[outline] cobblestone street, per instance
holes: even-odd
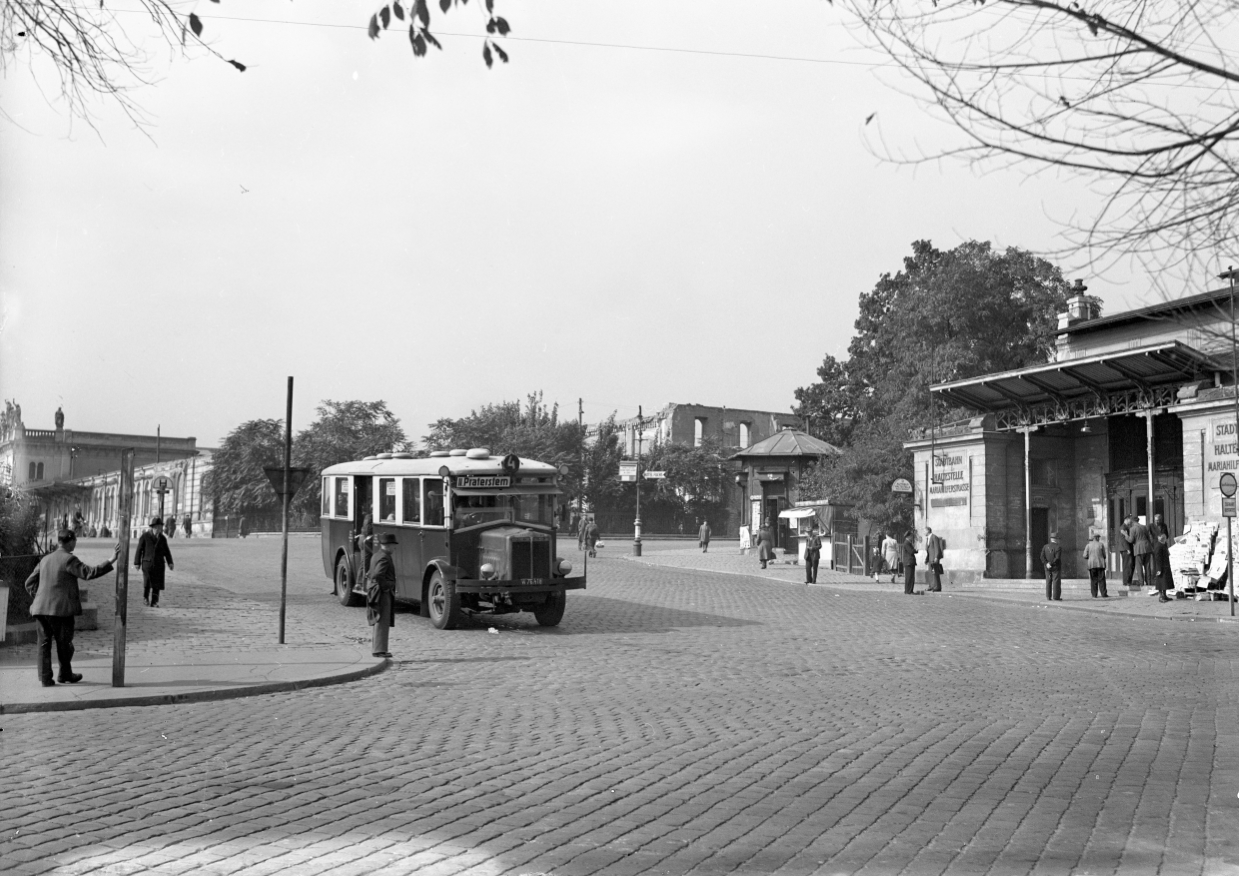
[[[343,685],[219,702],[2,716],[0,871],[35,874],[718,874],[1236,874],[1239,759],[1235,624],[1175,623],[1088,611],[1038,611],[992,599],[907,597],[890,590],[805,585],[626,561],[616,551],[589,564],[589,590],[571,594],[562,626],[542,630],[529,614],[479,620],[459,631],[441,632],[407,609],[392,632],[393,668],[376,676]],[[278,539],[241,542],[173,541],[176,566],[163,602],[171,612],[194,587],[223,587],[272,612],[269,618],[244,617],[226,646],[274,641],[279,574]],[[316,642],[357,641],[368,634],[363,610],[341,608],[328,593],[315,538],[291,540],[289,634]],[[177,647],[176,638],[155,642],[133,629],[139,647]],[[91,592],[103,618],[111,609],[100,586]],[[177,636],[192,636],[192,614],[178,620]],[[110,640],[104,629],[78,646]]]

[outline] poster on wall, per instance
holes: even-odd
[[[971,487],[969,479],[969,458],[967,454],[955,451],[944,451],[934,456],[929,493],[930,493],[930,508],[968,506]]]
[[[1205,479],[1209,490],[1217,490],[1220,475],[1224,472],[1239,472],[1239,448],[1236,441],[1236,423],[1233,416],[1210,420],[1204,448],[1205,461]]]

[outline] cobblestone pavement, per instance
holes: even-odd
[[[563,626],[547,631],[522,614],[440,633],[406,610],[393,631],[394,669],[353,684],[223,702],[4,717],[0,769],[0,870],[18,874],[630,874],[1239,873],[1235,831],[1239,770],[1235,626],[1161,623],[1088,612],[1031,611],[994,600],[915,598],[872,590],[792,586],[766,580],[637,564],[605,555],[590,565],[590,588],[571,595]],[[234,543],[184,549],[176,575],[219,584],[269,606],[272,556],[278,588],[278,546]],[[335,605],[316,561],[317,541],[293,544],[289,624],[343,637],[365,629],[361,611]]]

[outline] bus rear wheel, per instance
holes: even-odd
[[[456,591],[455,582],[445,580],[441,572],[436,571],[432,575],[427,587],[427,601],[430,619],[435,628],[442,630],[454,629],[458,624],[462,615],[459,595]]]
[[[566,591],[555,591],[547,594],[546,600],[542,605],[535,607],[534,614],[539,626],[550,627],[557,626],[561,621],[564,615],[566,607]]]
[[[342,557],[337,561],[335,573],[335,590],[338,601],[345,607],[354,607],[361,604],[361,599],[353,593],[347,561]]]

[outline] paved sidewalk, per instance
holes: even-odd
[[[1091,598],[1086,579],[1063,581],[1063,601],[1052,604],[1045,599],[1043,585],[1038,581],[990,579],[981,584],[951,587],[945,584],[942,594],[922,594],[929,599],[976,598],[1003,601],[1041,610],[1089,611],[1122,616],[1198,622],[1239,623],[1239,604],[1233,618],[1228,602],[1180,599],[1164,604],[1140,591],[1133,595],[1125,594],[1126,587],[1110,585],[1111,595],[1109,599]],[[753,552],[741,554],[738,542],[714,540],[706,554],[698,547],[673,548],[647,552],[641,557],[632,556],[626,545],[612,554],[633,562],[682,569],[763,578],[804,586],[804,566],[778,561],[763,569]],[[870,578],[821,568],[816,586],[877,593],[902,593],[902,580],[892,585],[887,575],[879,582]],[[923,593],[923,585],[918,585],[918,593]]]
[[[131,578],[125,661],[125,687],[112,687],[114,576],[109,575],[88,583],[89,600],[99,606],[99,629],[75,633],[74,671],[84,675],[82,682],[43,687],[36,676],[37,648],[34,644],[0,648],[0,714],[122,706],[154,705],[248,696],[353,680],[381,671],[390,661],[372,657],[366,635],[348,635],[286,615],[285,645],[278,644],[278,606],[249,599],[178,572],[176,586],[169,587],[157,609],[142,605],[139,578],[136,596]],[[53,672],[58,670],[53,653]]]

